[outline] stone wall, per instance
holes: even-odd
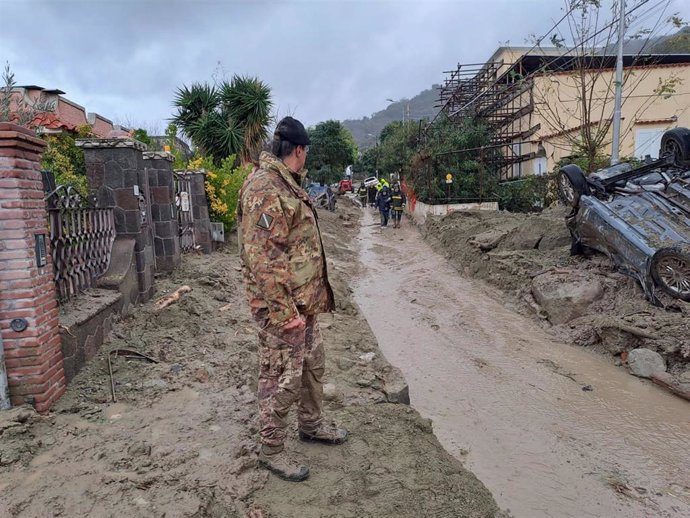
[[[117,239],[130,238],[135,239],[135,259],[137,275],[139,283],[139,303],[149,301],[155,291],[153,283],[156,264],[154,251],[153,224],[151,211],[146,200],[150,198],[150,184],[143,156],[146,145],[132,139],[83,139],[76,142],[84,151],[89,189],[100,207],[114,207],[114,214]]]
[[[212,252],[212,246],[210,224],[210,219],[205,188],[205,172],[193,171],[186,173],[190,175],[191,183],[191,199],[194,224],[195,241],[204,253],[208,254]]]
[[[172,271],[179,265],[181,257],[180,252],[179,229],[175,201],[175,189],[172,166],[174,159],[173,154],[166,152],[144,152],[143,157],[145,166],[148,171],[148,178],[151,201],[151,213],[153,224],[154,249],[156,257],[156,271]]]

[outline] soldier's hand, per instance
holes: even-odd
[[[281,327],[281,329],[286,331],[296,329],[300,330],[305,328],[305,321],[304,317],[300,316],[296,316]]]

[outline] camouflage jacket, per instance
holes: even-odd
[[[241,256],[250,305],[253,310],[268,308],[270,322],[277,325],[285,323],[299,314],[309,315],[333,311],[335,307],[332,290],[328,280],[327,267],[316,214],[308,195],[298,184],[288,168],[272,154],[265,152],[260,156],[260,166],[246,180],[240,192],[237,209],[238,237]]]

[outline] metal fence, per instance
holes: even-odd
[[[64,303],[82,291],[93,286],[94,280],[103,275],[109,268],[113,243],[115,239],[115,222],[112,208],[97,208],[89,207],[79,194],[68,187],[60,186],[49,191],[47,196],[50,230],[50,237],[55,280],[59,302]]]
[[[191,187],[191,181],[189,177],[182,174],[174,173],[174,178],[176,195],[175,199],[179,228],[180,249],[183,253],[192,251],[197,249],[194,227]]]

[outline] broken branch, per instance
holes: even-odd
[[[187,285],[183,285],[174,292],[170,294],[159,299],[155,304],[156,310],[161,310],[165,308],[179,300],[183,294],[193,291],[191,287]]]

